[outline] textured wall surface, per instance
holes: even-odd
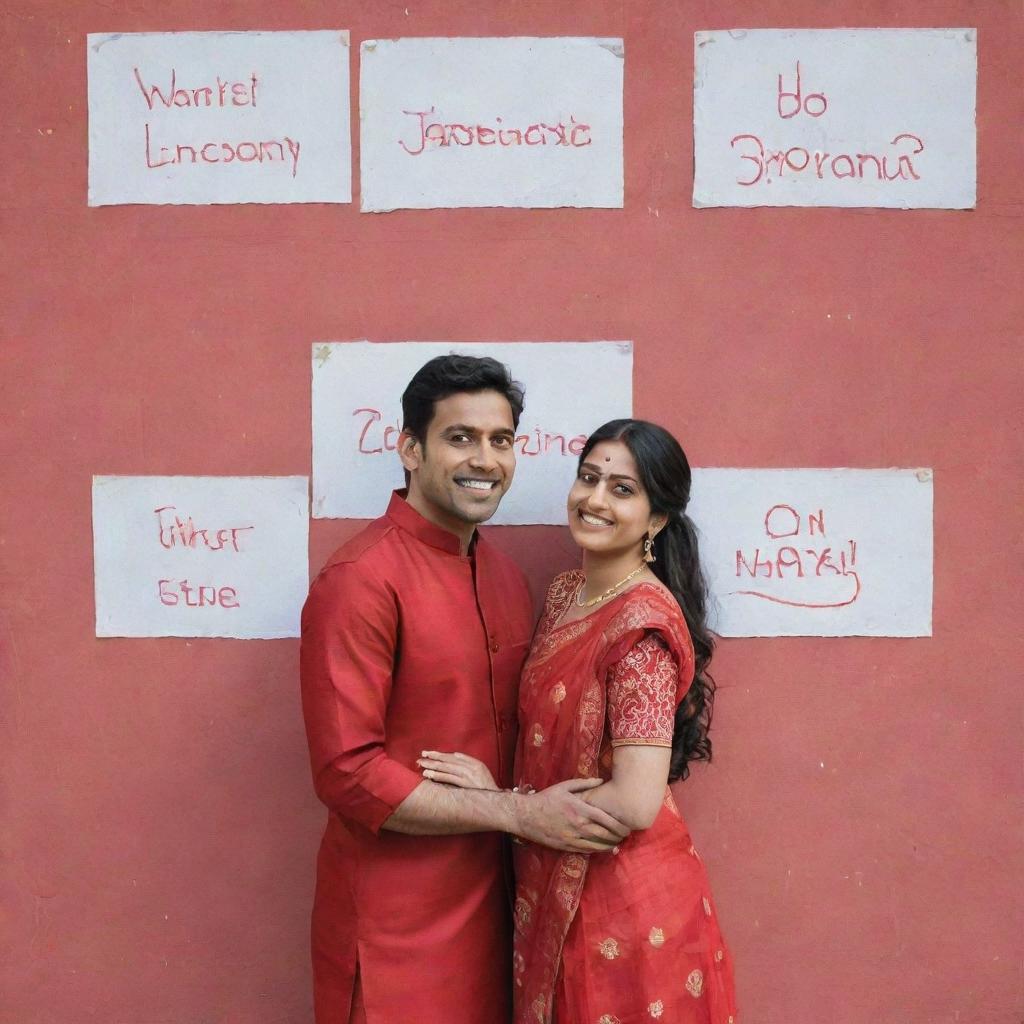
[[[737,964],[743,1020],[749,1024],[1019,1024],[1021,1017],[1019,610],[1019,411],[1021,19],[1018,3],[953,0],[718,3],[417,0],[203,2],[7,0],[3,18],[2,293],[0,519],[0,922],[0,1020],[5,1024],[305,1024],[312,1019],[306,931],[322,811],[311,794],[298,702],[296,641],[98,640],[93,636],[91,474],[306,474],[310,461],[310,343],[316,339],[634,339],[636,412],[674,429],[697,466],[935,467],[935,637],[928,639],[746,639],[720,644],[714,766],[697,769],[678,794],[709,869]],[[349,28],[353,40],[408,35],[592,35],[625,37],[626,203],[625,210],[463,210],[361,215],[357,206],[87,207],[86,32],[155,30]],[[693,32],[702,28],[846,26],[971,26],[979,29],[977,211],[701,210],[691,208]],[[537,590],[576,557],[561,529],[496,528],[496,541],[521,560]],[[314,521],[311,569],[361,523]]]

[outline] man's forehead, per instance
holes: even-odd
[[[430,429],[437,431],[447,430],[454,426],[464,426],[480,432],[491,432],[514,429],[511,406],[505,396],[495,390],[475,392],[458,392],[436,402]]]

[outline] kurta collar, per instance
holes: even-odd
[[[450,532],[430,522],[411,506],[406,499],[407,490],[401,489],[393,492],[385,515],[401,528],[429,546],[454,555],[461,556],[460,538]],[[480,535],[475,532],[469,549],[472,556]]]

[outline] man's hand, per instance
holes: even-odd
[[[600,808],[588,803],[578,795],[604,784],[600,778],[568,780],[531,795],[520,797],[516,805],[514,833],[521,838],[561,851],[582,853],[609,852],[629,835],[630,829]]]

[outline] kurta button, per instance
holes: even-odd
[[[493,653],[497,653],[500,649],[500,645],[496,639],[492,639],[491,643],[490,648]]]

